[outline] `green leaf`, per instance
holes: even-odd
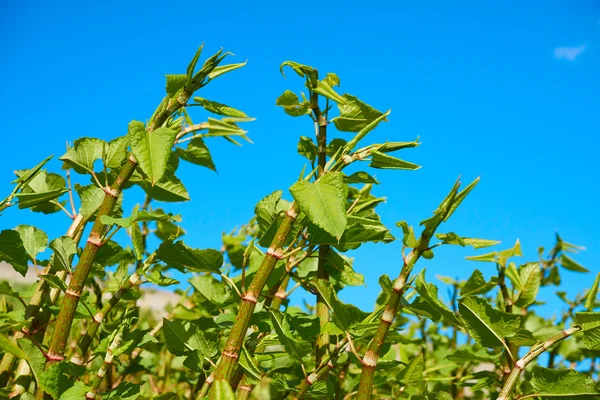
[[[395,224],[402,229],[404,235],[403,238],[403,244],[408,247],[410,248],[414,248],[417,244],[418,243],[416,237],[415,238],[413,227],[408,225],[409,224],[405,221],[400,221]]]
[[[291,61],[284,61],[280,66],[280,70],[281,74],[285,76],[283,70],[285,66],[291,67],[300,77],[306,77],[310,83],[313,87],[317,85],[318,77],[318,72],[315,68],[295,62]]]
[[[216,168],[214,164],[209,150],[204,141],[201,137],[197,137],[188,142],[187,148],[185,149],[179,147],[178,146],[176,150],[178,157],[193,164],[203,166],[212,170],[216,172]]]
[[[217,380],[212,384],[215,386],[213,390],[214,392],[214,400],[233,400],[236,398],[233,390],[231,386],[228,381],[224,380]]]
[[[206,110],[212,113],[224,116],[239,118],[248,118],[248,116],[243,112],[226,105],[199,97],[194,97],[194,101],[200,104]]]
[[[106,167],[113,169],[120,168],[123,164],[128,154],[127,150],[128,144],[128,140],[127,136],[120,136],[107,143],[105,143],[103,160]]]
[[[4,295],[12,297],[17,299],[23,303],[25,303],[24,302],[19,292],[13,289],[7,281],[0,281],[0,295]]]
[[[48,243],[48,237],[45,232],[33,226],[27,225],[18,225],[14,230],[18,232],[21,238],[25,250],[29,256],[30,260],[35,260],[37,255],[38,254],[46,250]]]
[[[178,93],[180,89],[182,89],[185,85],[191,78],[191,73],[188,77],[188,74],[165,74],[166,80],[166,85],[165,89],[168,96],[171,97]]]
[[[600,283],[600,273],[598,273],[596,277],[595,281],[586,298],[585,304],[585,308],[590,312],[593,312],[595,305]]]
[[[109,392],[103,395],[103,400],[136,400],[140,397],[139,395],[140,389],[140,385],[127,382],[121,382],[118,386]]]
[[[61,394],[60,397],[61,400],[79,400],[84,399],[86,394],[91,391],[91,387],[87,386],[82,382],[75,382],[73,386],[72,386]]]
[[[28,358],[27,354],[12,340],[5,335],[0,333],[0,348],[3,352],[12,354],[18,358],[25,359],[27,360]]]
[[[167,277],[161,274],[161,272],[157,270],[153,270],[152,272],[145,274],[147,279],[152,283],[162,287],[171,286],[169,285],[179,284],[179,281],[175,279]]]
[[[207,75],[211,80],[229,72],[236,70],[246,65],[247,61],[242,63],[229,64],[225,65],[216,67]]]
[[[410,361],[407,366],[402,369],[398,375],[398,379],[404,386],[409,387],[422,387],[424,383],[424,361],[422,356],[414,356]]]
[[[471,246],[475,249],[478,249],[493,246],[497,244],[502,243],[500,241],[472,238],[461,237],[452,232],[445,234],[436,234],[435,236],[444,244],[448,244],[459,245],[463,247],[467,246]]]
[[[246,346],[242,346],[240,356],[238,360],[239,364],[244,370],[246,373],[245,378],[249,380],[252,384],[256,385],[261,380],[262,376],[262,372],[257,366]]]
[[[438,288],[433,284],[425,282],[425,270],[423,270],[417,277],[415,281],[415,287],[422,300],[424,301],[437,311],[448,323],[458,327],[462,326],[461,322],[459,321],[454,312],[447,307],[443,302],[441,302],[438,296]]]
[[[572,398],[585,399],[596,399],[600,397],[600,393],[594,381],[590,376],[574,370],[556,370],[544,368],[536,365],[532,371],[531,385],[536,389],[536,395],[545,399],[568,399]]]
[[[220,274],[220,268],[223,263],[223,256],[221,252],[213,249],[209,249],[203,250],[190,248],[181,241],[173,242],[163,242],[157,251],[157,258],[167,263],[168,265],[178,269],[183,272],[186,268],[191,271],[196,272],[211,272],[216,274]]]
[[[56,199],[68,191],[65,187],[64,189],[56,189],[45,192],[33,193],[25,193],[21,192],[16,195],[19,201],[19,208],[21,209],[30,208]]]
[[[62,392],[68,387],[69,383],[64,373],[68,366],[68,361],[62,361],[57,363],[51,364],[49,366],[41,375],[39,380],[40,388],[45,392],[52,396],[55,399],[59,399]]]
[[[71,270],[71,257],[77,253],[77,247],[75,243],[71,237],[63,236],[53,240],[50,244],[50,248],[54,251],[54,269],[64,270],[70,272]]]
[[[295,117],[310,114],[311,110],[310,105],[310,101],[306,100],[300,102],[297,95],[287,89],[282,95],[277,98],[276,103],[277,106],[281,106],[288,115]]]
[[[560,261],[560,265],[564,268],[571,271],[578,272],[589,272],[589,270],[581,265],[565,254],[562,254],[561,257]]]
[[[230,299],[229,293],[222,282],[217,281],[213,276],[201,275],[192,277],[189,281],[199,295],[211,303],[221,308]]]
[[[58,159],[65,162],[70,167],[80,174],[91,173],[94,171],[94,162],[99,159],[102,159],[104,148],[107,144],[103,140],[85,137],[75,140],[73,147],[69,148],[67,152]]]
[[[506,346],[505,338],[513,337],[517,332],[520,326],[520,317],[494,308],[488,304],[486,300],[473,296],[468,296],[459,300],[459,311],[464,321],[465,326],[470,334],[476,342],[485,347],[493,348]]]
[[[128,137],[133,154],[139,164],[139,166],[144,173],[150,180],[153,187],[162,178],[165,173],[177,132],[168,128],[159,128],[151,133],[147,132],[142,122],[136,121],[132,121],[129,125]]]
[[[20,234],[14,230],[4,230],[0,232],[0,261],[3,261],[9,264],[24,277],[28,270],[28,255],[24,247]]]
[[[337,172],[332,172],[324,175],[316,182],[300,181],[295,183],[290,189],[290,191],[300,207],[301,211],[305,213],[310,221],[333,236],[339,239],[344,232],[346,225],[346,201],[348,189],[344,181],[343,173]]]
[[[270,309],[271,321],[279,340],[289,354],[301,361],[303,357],[311,352],[312,348],[311,344],[296,337],[291,332],[289,322],[284,314],[277,310]]]
[[[305,136],[301,136],[299,142],[297,146],[297,152],[301,155],[308,159],[309,161],[314,162],[317,157],[318,149],[317,147],[311,138]]]
[[[515,303],[519,307],[526,307],[534,303],[541,285],[541,272],[539,262],[531,262],[523,265],[519,268],[520,280],[522,287]]]
[[[517,238],[517,240],[512,248],[506,250],[493,252],[475,256],[466,257],[467,260],[486,262],[490,262],[497,263],[501,265],[505,265],[508,259],[517,256],[522,256],[520,242]]]
[[[34,376],[38,383],[43,372],[45,367],[46,359],[44,355],[34,343],[28,338],[21,338],[17,340],[19,345],[27,355],[26,359],[30,366]]]
[[[332,321],[341,331],[346,331],[355,323],[361,320],[363,316],[357,308],[351,305],[344,304],[339,300],[331,283],[324,279],[318,279],[313,282],[315,287],[328,307],[332,312]]]
[[[575,314],[575,320],[576,324],[580,325],[582,329],[583,333],[583,341],[588,349],[594,349],[600,347],[600,313],[594,312],[579,312]]]
[[[381,169],[387,169],[410,170],[416,170],[421,168],[420,166],[394,157],[380,152],[375,150],[371,151],[371,161],[369,165],[371,167]]]
[[[203,357],[211,358],[216,355],[218,351],[216,337],[211,334],[204,332],[191,322],[175,320],[173,321],[163,318],[164,325],[163,330],[167,347],[171,353],[178,356],[183,355],[189,351],[194,350],[199,351]]]
[[[483,294],[487,293],[493,289],[497,286],[497,278],[492,278],[488,283],[485,279],[483,275],[480,271],[476,269],[465,283],[461,289],[460,292],[463,297],[471,295]]]
[[[40,172],[42,168],[53,156],[51,155],[32,168],[28,170],[24,171],[20,174],[18,174],[18,178],[10,183],[15,184],[22,186],[26,186],[31,180],[37,176]]]
[[[65,282],[56,275],[52,274],[40,274],[39,276],[47,282],[51,287],[56,288],[62,291],[62,292],[66,292],[67,288],[67,286]]]
[[[138,222],[131,224],[131,235],[134,253],[137,260],[140,261],[143,259],[145,249],[143,236],[140,228]]]
[[[94,214],[100,207],[103,201],[105,196],[105,192],[100,188],[93,184],[85,186],[75,185],[75,188],[80,198],[80,206],[79,211],[82,215],[84,219],[87,219],[94,215]]]
[[[107,225],[117,225],[125,228],[129,228],[135,223],[139,222],[160,221],[170,221],[181,222],[181,216],[170,213],[158,212],[151,212],[144,210],[139,211],[136,208],[128,218],[115,218],[105,215],[100,216],[101,222]]]
[[[355,184],[359,183],[372,184],[379,184],[380,182],[378,181],[372,176],[365,172],[361,171],[357,172],[352,174],[352,175],[345,177],[345,182],[348,184]]]
[[[333,118],[332,121],[338,130],[344,132],[358,132],[383,115],[384,114],[351,95],[346,94],[342,96],[343,102],[338,102],[338,106],[340,114],[339,117]]]
[[[319,81],[315,87],[312,87],[312,91],[331,100],[332,100],[338,104],[342,104],[343,105],[347,104],[347,99],[339,95],[332,87],[327,79],[325,80]]]
[[[458,349],[446,356],[447,360],[454,362],[458,364],[462,364],[471,362],[480,363],[493,363],[498,360],[498,356],[496,355],[489,354],[486,349],[479,349],[475,350],[469,347],[465,347]]]

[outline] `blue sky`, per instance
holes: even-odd
[[[393,109],[388,123],[381,126],[367,140],[371,142],[422,140],[422,147],[405,151],[401,156],[424,167],[416,172],[372,170],[382,183],[374,192],[389,198],[378,210],[388,227],[403,219],[414,225],[430,215],[459,174],[467,182],[481,175],[481,182],[442,231],[454,231],[461,235],[501,240],[507,248],[519,237],[527,260],[535,260],[538,245],[551,246],[557,231],[568,241],[588,247],[577,259],[594,272],[599,270],[600,246],[597,211],[600,132],[600,4],[594,1],[462,2],[460,7],[439,1],[406,2],[382,1],[367,2],[329,1],[314,10],[297,2],[186,2],[33,2],[3,3],[0,14],[2,91],[0,97],[5,149],[0,166],[0,192],[9,193],[12,170],[30,167],[49,154],[63,155],[66,143],[84,135],[110,139],[124,134],[130,119],[147,120],[164,94],[164,73],[182,73],[197,47],[204,41],[207,56],[221,47],[236,54],[231,63],[248,59],[248,66],[208,86],[200,95],[241,109],[258,119],[247,126],[254,144],[238,148],[219,140],[208,141],[219,173],[183,165],[178,172],[194,201],[165,207],[183,215],[189,244],[198,247],[219,247],[220,233],[248,221],[258,200],[277,189],[285,190],[296,180],[304,160],[295,151],[299,135],[313,135],[311,121],[287,117],[274,101],[286,88],[299,92],[303,83],[291,74],[285,79],[277,72],[281,61],[294,60],[340,76],[342,93],[349,93],[382,110]],[[381,274],[398,275],[400,243],[365,246],[354,253],[356,269],[366,276],[367,288],[346,289],[342,297],[370,309],[379,291],[377,280]],[[494,266],[464,261],[465,256],[477,253],[469,249],[441,248],[433,260],[418,263],[433,280],[435,273],[466,278],[475,267],[491,274]],[[61,213],[39,220],[33,212],[8,209],[0,219],[2,230],[23,223],[36,224],[54,237],[63,233],[69,223]],[[591,285],[592,276],[564,273],[565,289],[573,294]],[[545,312],[553,313],[557,304],[550,291],[543,297],[551,302]],[[58,170],[61,164],[54,159],[49,168]]]

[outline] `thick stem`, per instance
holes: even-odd
[[[549,339],[543,343],[533,346],[525,356],[516,362],[511,372],[506,380],[497,400],[509,400],[512,391],[516,385],[519,379],[521,374],[525,367],[548,349],[557,343],[581,331],[583,329],[579,326],[574,326],[563,331],[559,334]]]
[[[43,301],[48,292],[49,286],[45,279],[40,279],[29,302],[25,311],[25,320],[33,318],[30,324],[22,328],[22,331],[16,331],[13,336],[13,342],[17,343],[18,339],[24,338],[25,334],[36,329],[39,325],[38,314]],[[4,355],[0,364],[0,387],[5,387],[8,383],[16,357],[7,351]],[[82,231],[84,221],[82,214],[76,215],[67,231],[66,236],[73,238]],[[24,366],[18,366],[16,377],[26,369],[26,361],[23,361]],[[66,275],[66,271],[58,271],[57,276],[64,281]],[[42,274],[47,274],[51,273],[52,265],[48,264]],[[51,300],[51,304],[57,302]]]
[[[103,202],[98,211],[98,216],[88,237],[87,242],[65,294],[64,300],[59,312],[55,328],[49,350],[47,355],[49,363],[57,362],[63,360],[67,341],[72,324],[78,302],[81,295],[95,256],[102,243],[102,237],[105,232],[106,226],[101,220],[100,216],[112,214],[114,208],[124,186],[135,170],[137,163],[131,155],[128,160],[121,170],[113,186],[106,189],[106,193]]]
[[[319,95],[313,91],[311,94],[311,104],[315,120],[317,135],[317,151],[318,173],[321,177],[325,172],[325,167],[327,163],[327,156],[326,152],[327,142],[327,118],[321,111],[319,104]],[[322,333],[317,336],[316,343],[316,363],[319,364],[329,351],[330,338],[328,333]],[[316,313],[319,319],[321,329],[330,319],[329,310],[325,301],[321,295],[317,293]],[[319,247],[319,252],[317,274],[317,278],[328,280],[329,277],[325,267],[326,256],[329,251],[329,246],[323,245]]]
[[[381,349],[392,324],[401,306],[401,300],[406,288],[406,284],[410,274],[415,264],[429,245],[429,236],[423,233],[416,246],[408,255],[404,260],[404,263],[399,276],[395,282],[392,293],[391,293],[382,316],[375,336],[370,343],[362,361],[363,366],[358,391],[358,400],[369,400],[371,396],[377,362],[379,358]]]
[[[253,313],[261,293],[272,270],[278,260],[282,257],[283,253],[282,248],[299,213],[299,207],[293,202],[286,214],[253,280],[243,298],[238,314],[231,331],[214,374],[214,380],[230,380],[237,364],[240,351]],[[215,392],[211,390],[211,398],[214,398]]]

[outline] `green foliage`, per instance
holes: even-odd
[[[432,215],[415,228],[403,220],[390,230],[378,214],[386,201],[372,168],[413,172],[421,167],[396,154],[420,145],[419,140],[364,144],[371,132],[390,116],[340,89],[340,78],[333,73],[320,74],[316,68],[287,60],[280,67],[302,78],[305,93],[286,90],[275,102],[298,123],[307,123],[295,149],[307,163],[297,182],[277,182],[276,190],[256,203],[253,217],[222,237],[221,249],[197,249],[189,245],[212,234],[183,229],[189,216],[179,216],[175,203],[191,200],[178,169],[202,167],[217,171],[209,147],[216,136],[237,145],[250,139],[239,124],[253,120],[245,112],[195,93],[217,78],[242,67],[246,63],[222,64],[229,53],[219,51],[201,63],[201,46],[184,72],[166,75],[165,96],[146,122],[131,121],[127,134],[108,141],[88,137],[76,139],[61,158],[64,173],[49,172],[51,156],[29,170],[17,170],[12,191],[0,204],[0,212],[18,212],[25,208],[44,214],[65,213],[64,234],[49,238],[41,214],[36,226],[23,224],[0,231],[0,259],[23,275],[35,267],[39,277],[34,285],[21,287],[0,281],[0,378],[3,396],[25,399],[47,397],[65,399],[302,399],[389,398],[421,400],[539,398],[600,398],[600,391],[593,379],[600,346],[600,316],[597,299],[600,275],[580,295],[560,291],[561,273],[588,273],[574,254],[583,249],[558,237],[547,253],[541,248],[537,258],[515,263],[515,257],[524,257],[518,239],[512,248],[467,256],[467,260],[491,263],[495,268],[475,269],[465,281],[440,276],[444,285],[436,286],[423,271],[413,275],[414,267],[451,245],[468,252],[498,245],[498,241],[438,231],[479,182],[479,178],[463,188],[457,180]],[[355,264],[352,251],[366,244],[395,246],[398,252],[397,268],[380,277],[381,292],[372,311],[356,308],[345,287],[366,284],[359,265],[377,268],[377,259]],[[536,313],[544,292],[555,289],[567,309],[553,320]],[[161,312],[143,306],[146,296],[167,296],[152,286],[169,287],[176,299]],[[289,294],[303,291],[303,306],[291,304]],[[126,209],[124,200],[142,193],[133,209]],[[418,187],[405,193],[419,199]],[[176,271],[184,275],[180,282],[171,275]]]

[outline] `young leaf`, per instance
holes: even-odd
[[[171,213],[163,213],[151,212],[144,210],[138,211],[135,208],[130,216],[126,218],[115,218],[108,216],[104,215],[100,217],[101,222],[107,225],[117,225],[125,228],[129,228],[134,224],[138,222],[159,221],[170,221],[181,222],[181,215],[174,215]]]
[[[34,178],[35,178],[42,168],[53,156],[51,155],[29,170],[25,170],[18,174],[18,178],[10,183],[15,184],[22,186],[26,186]]]
[[[177,146],[176,152],[179,158],[180,158],[194,164],[206,167],[216,172],[216,168],[214,164],[209,150],[200,136],[191,140],[188,144],[186,149],[181,148]]]
[[[596,349],[600,344],[600,313],[594,312],[579,312],[575,314],[575,320],[576,324],[580,325],[582,329],[583,333],[583,341],[588,349]]]
[[[301,210],[306,214],[310,221],[330,234],[339,239],[344,232],[346,225],[346,201],[348,188],[344,181],[343,173],[333,172],[324,175],[316,182],[301,181],[297,182],[290,188],[290,192],[299,205]]]
[[[217,380],[212,384],[215,385],[214,392],[214,400],[231,400],[235,399],[235,394],[231,386],[228,381],[224,380]]]
[[[224,116],[239,118],[248,118],[248,116],[243,112],[226,105],[199,97],[194,97],[194,101],[200,104],[206,110],[212,113]]]
[[[333,89],[328,80],[319,81],[315,87],[312,87],[313,92],[332,100],[338,104],[346,105],[347,101],[345,97],[341,96]]]
[[[120,168],[124,162],[127,156],[127,152],[128,140],[127,136],[120,136],[107,143],[105,143],[103,160],[106,167],[113,169],[116,168]]]
[[[595,281],[586,298],[585,307],[589,312],[593,312],[595,305],[600,283],[600,273],[598,273],[596,277]]]
[[[352,175],[345,177],[345,182],[348,184],[366,183],[367,184],[379,184],[380,182],[378,181],[372,176],[365,172],[361,171],[357,172],[352,174]]]
[[[56,189],[45,192],[29,193],[20,192],[16,196],[19,200],[18,204],[20,209],[31,208],[56,199],[68,191],[65,187],[61,189]]]
[[[210,272],[220,274],[220,268],[223,263],[223,257],[222,253],[216,250],[210,249],[203,250],[190,248],[181,241],[173,242],[163,242],[157,251],[157,258],[167,263],[168,265],[178,269],[183,272],[186,268],[191,271],[198,272]]]
[[[44,370],[46,359],[44,355],[36,345],[28,338],[21,338],[17,340],[19,345],[27,355],[26,359],[30,366],[32,371],[35,378],[38,382]]]
[[[357,132],[364,128],[372,122],[384,114],[351,95],[346,94],[342,96],[343,102],[338,102],[338,106],[340,114],[339,117],[333,118],[332,121],[338,130],[344,132]]]
[[[177,131],[167,128],[159,128],[151,133],[147,132],[142,122],[136,121],[132,121],[129,125],[128,137],[133,154],[138,162],[141,169],[150,180],[153,187],[161,179],[167,168],[167,164],[169,160]]]
[[[217,352],[217,344],[216,337],[212,337],[210,333],[205,333],[194,324],[190,322],[177,320],[171,321],[164,317],[164,332],[168,350],[175,355],[182,355],[191,350],[196,350],[200,352],[203,357],[212,358]]]
[[[64,292],[67,290],[67,286],[65,282],[56,275],[54,274],[40,274],[40,277],[46,281],[51,287],[58,289],[62,292]]]
[[[562,254],[560,260],[560,265],[564,268],[571,271],[578,272],[589,272],[589,270],[581,265],[565,254]]]
[[[459,245],[463,247],[467,246],[471,246],[475,249],[478,249],[493,246],[502,242],[499,241],[473,238],[461,237],[453,232],[449,233],[445,234],[440,233],[435,235],[444,244],[448,244]]]
[[[304,115],[310,114],[311,110],[310,106],[310,102],[307,100],[300,102],[297,95],[287,89],[282,95],[278,97],[276,101],[276,105],[283,107],[285,113],[291,116],[296,117]]]
[[[505,265],[508,259],[517,256],[522,256],[520,242],[517,238],[515,245],[511,248],[506,250],[493,252],[475,256],[466,257],[465,259],[474,261],[491,262],[497,263],[501,265]]]
[[[370,167],[380,169],[386,169],[409,170],[416,170],[421,168],[419,165],[402,160],[375,150],[371,151],[371,161],[369,165]]]
[[[317,147],[311,138],[303,136],[301,136],[299,142],[297,146],[297,152],[301,155],[308,159],[309,161],[313,162],[316,160],[318,151]]]
[[[469,334],[474,338],[476,342],[485,347],[493,348],[506,346],[505,338],[513,337],[517,332],[520,326],[520,317],[494,308],[488,304],[486,300],[473,296],[469,296],[459,300],[459,310]]]

